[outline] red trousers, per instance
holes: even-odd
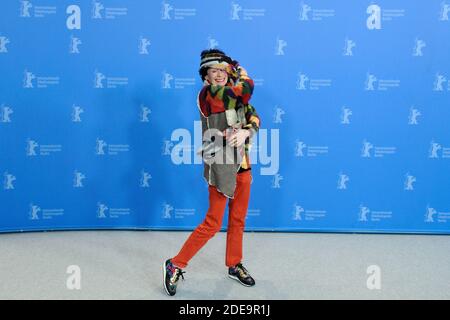
[[[248,206],[252,176],[250,170],[237,174],[237,183],[235,191],[234,198],[229,200],[229,215],[227,233],[225,265],[229,267],[241,262],[242,258],[242,250],[243,234]],[[210,239],[221,229],[222,222],[228,198],[221,193],[213,186],[209,186],[209,208],[204,220],[191,234],[177,255],[172,258],[172,263],[181,268],[185,268],[190,260],[206,243]]]

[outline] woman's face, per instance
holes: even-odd
[[[227,84],[228,80],[228,75],[225,69],[217,68],[209,68],[205,77],[205,78],[210,84],[215,85],[219,85],[224,86]]]

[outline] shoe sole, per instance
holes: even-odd
[[[239,278],[228,274],[228,277],[231,279],[233,279],[240,283],[242,285],[246,287],[251,287],[255,285],[256,284],[252,285],[249,285],[245,284],[239,280]]]
[[[167,295],[172,296],[174,296],[169,293],[169,292],[166,286],[165,280],[166,278],[166,261],[164,261],[162,266],[163,268],[163,285],[164,289],[167,294]]]

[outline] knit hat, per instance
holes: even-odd
[[[205,50],[201,52],[201,59],[199,73],[202,79],[205,80],[205,77],[209,68],[213,67],[226,69],[228,74],[233,77],[234,73],[234,61],[222,51],[218,49],[208,49],[210,50]]]

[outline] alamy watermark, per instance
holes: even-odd
[[[202,136],[201,121],[194,121],[194,135],[192,139],[191,131],[185,128],[178,128],[173,131],[169,140],[163,140],[162,155],[170,156],[172,163],[177,165],[186,164],[200,164],[204,161],[208,164],[227,164],[240,163],[244,155],[244,145],[237,147],[230,146],[229,141],[226,137],[230,133],[220,131],[216,129],[207,129]],[[279,169],[279,129],[260,129],[257,134],[254,134],[250,141],[250,145],[249,156],[251,164],[259,164],[263,166],[260,170],[260,175],[274,175],[278,173]]]

